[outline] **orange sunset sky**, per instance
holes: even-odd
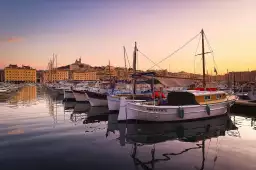
[[[135,0],[126,1],[122,0],[104,0],[86,1],[76,0],[72,1],[60,0],[56,1],[40,0],[2,0],[0,7],[0,20],[1,24],[0,33],[0,69],[10,64],[29,65],[38,69],[46,69],[47,64],[53,53],[58,54],[58,66],[73,63],[77,58],[81,57],[83,62],[94,66],[107,65],[109,60],[113,66],[124,66],[123,53],[123,46],[126,47],[130,61],[132,63],[132,55],[134,42],[137,41],[139,50],[148,56],[152,61],[157,62],[169,55],[198,33],[203,27],[213,49],[217,68],[219,73],[225,73],[227,69],[230,71],[239,71],[256,70],[256,53],[255,49],[256,39],[256,0],[250,0]],[[162,68],[174,72],[183,71],[192,72],[201,73],[202,68],[200,56],[194,57],[199,38],[198,37],[182,50],[170,58],[158,65]],[[152,63],[139,54],[138,64],[138,68],[145,70],[151,67]],[[214,69],[213,56],[209,54],[206,57],[206,66],[209,73]],[[201,47],[198,52],[200,53]]]

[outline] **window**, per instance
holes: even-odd
[[[211,100],[211,96],[209,95],[205,96],[204,97],[204,98],[207,102],[207,100]]]
[[[216,99],[221,99],[221,94],[216,94]]]

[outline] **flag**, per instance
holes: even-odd
[[[216,74],[217,75],[218,74],[216,68],[214,66],[214,71]]]

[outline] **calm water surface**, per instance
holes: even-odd
[[[117,123],[117,114],[109,114],[107,108],[99,107],[91,108],[88,104],[71,102],[62,103],[62,96],[55,96],[42,88],[31,86],[27,86],[22,89],[10,99],[0,103],[0,164],[1,170],[13,170],[17,169],[21,170],[50,169],[109,169],[113,170],[174,169],[182,169],[186,170],[193,169],[209,169],[222,170],[226,169],[239,170],[243,169],[256,170],[256,127],[255,118],[248,117],[241,115],[233,115],[216,118],[208,120],[180,123],[140,124],[135,122],[131,123]]]

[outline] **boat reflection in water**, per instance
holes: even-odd
[[[70,120],[73,122],[83,121],[83,124],[95,123],[103,121],[107,121],[108,119],[108,112],[109,112],[107,107],[91,107],[89,103],[75,103],[75,105],[73,107],[73,111],[71,115],[70,116]]]
[[[65,112],[66,111],[73,110],[75,108],[76,102],[74,102],[70,101],[72,102],[63,102]]]
[[[119,130],[120,136],[118,137],[121,146],[124,146],[128,144],[132,145],[132,151],[131,156],[133,160],[136,167],[139,166],[144,169],[154,169],[156,163],[159,163],[165,161],[169,161],[173,156],[180,155],[189,151],[198,149],[202,150],[202,161],[200,166],[194,167],[197,169],[204,169],[205,159],[205,140],[213,138],[217,138],[220,136],[225,136],[226,131],[233,130],[237,129],[230,119],[227,115],[210,119],[197,121],[183,122],[161,123],[116,123],[117,116],[109,115],[108,123],[108,127],[106,136],[108,136],[110,132],[115,132],[115,130]],[[172,153],[168,152],[160,154],[162,158],[156,158],[155,153],[156,149],[155,148],[158,143],[166,142],[167,141],[175,140],[184,144],[189,142],[190,143],[195,144],[195,146],[189,147],[183,150],[176,153]],[[139,159],[137,154],[140,147],[146,145],[152,145],[151,156],[151,161],[142,161]],[[217,155],[214,159],[215,163],[217,160]]]

